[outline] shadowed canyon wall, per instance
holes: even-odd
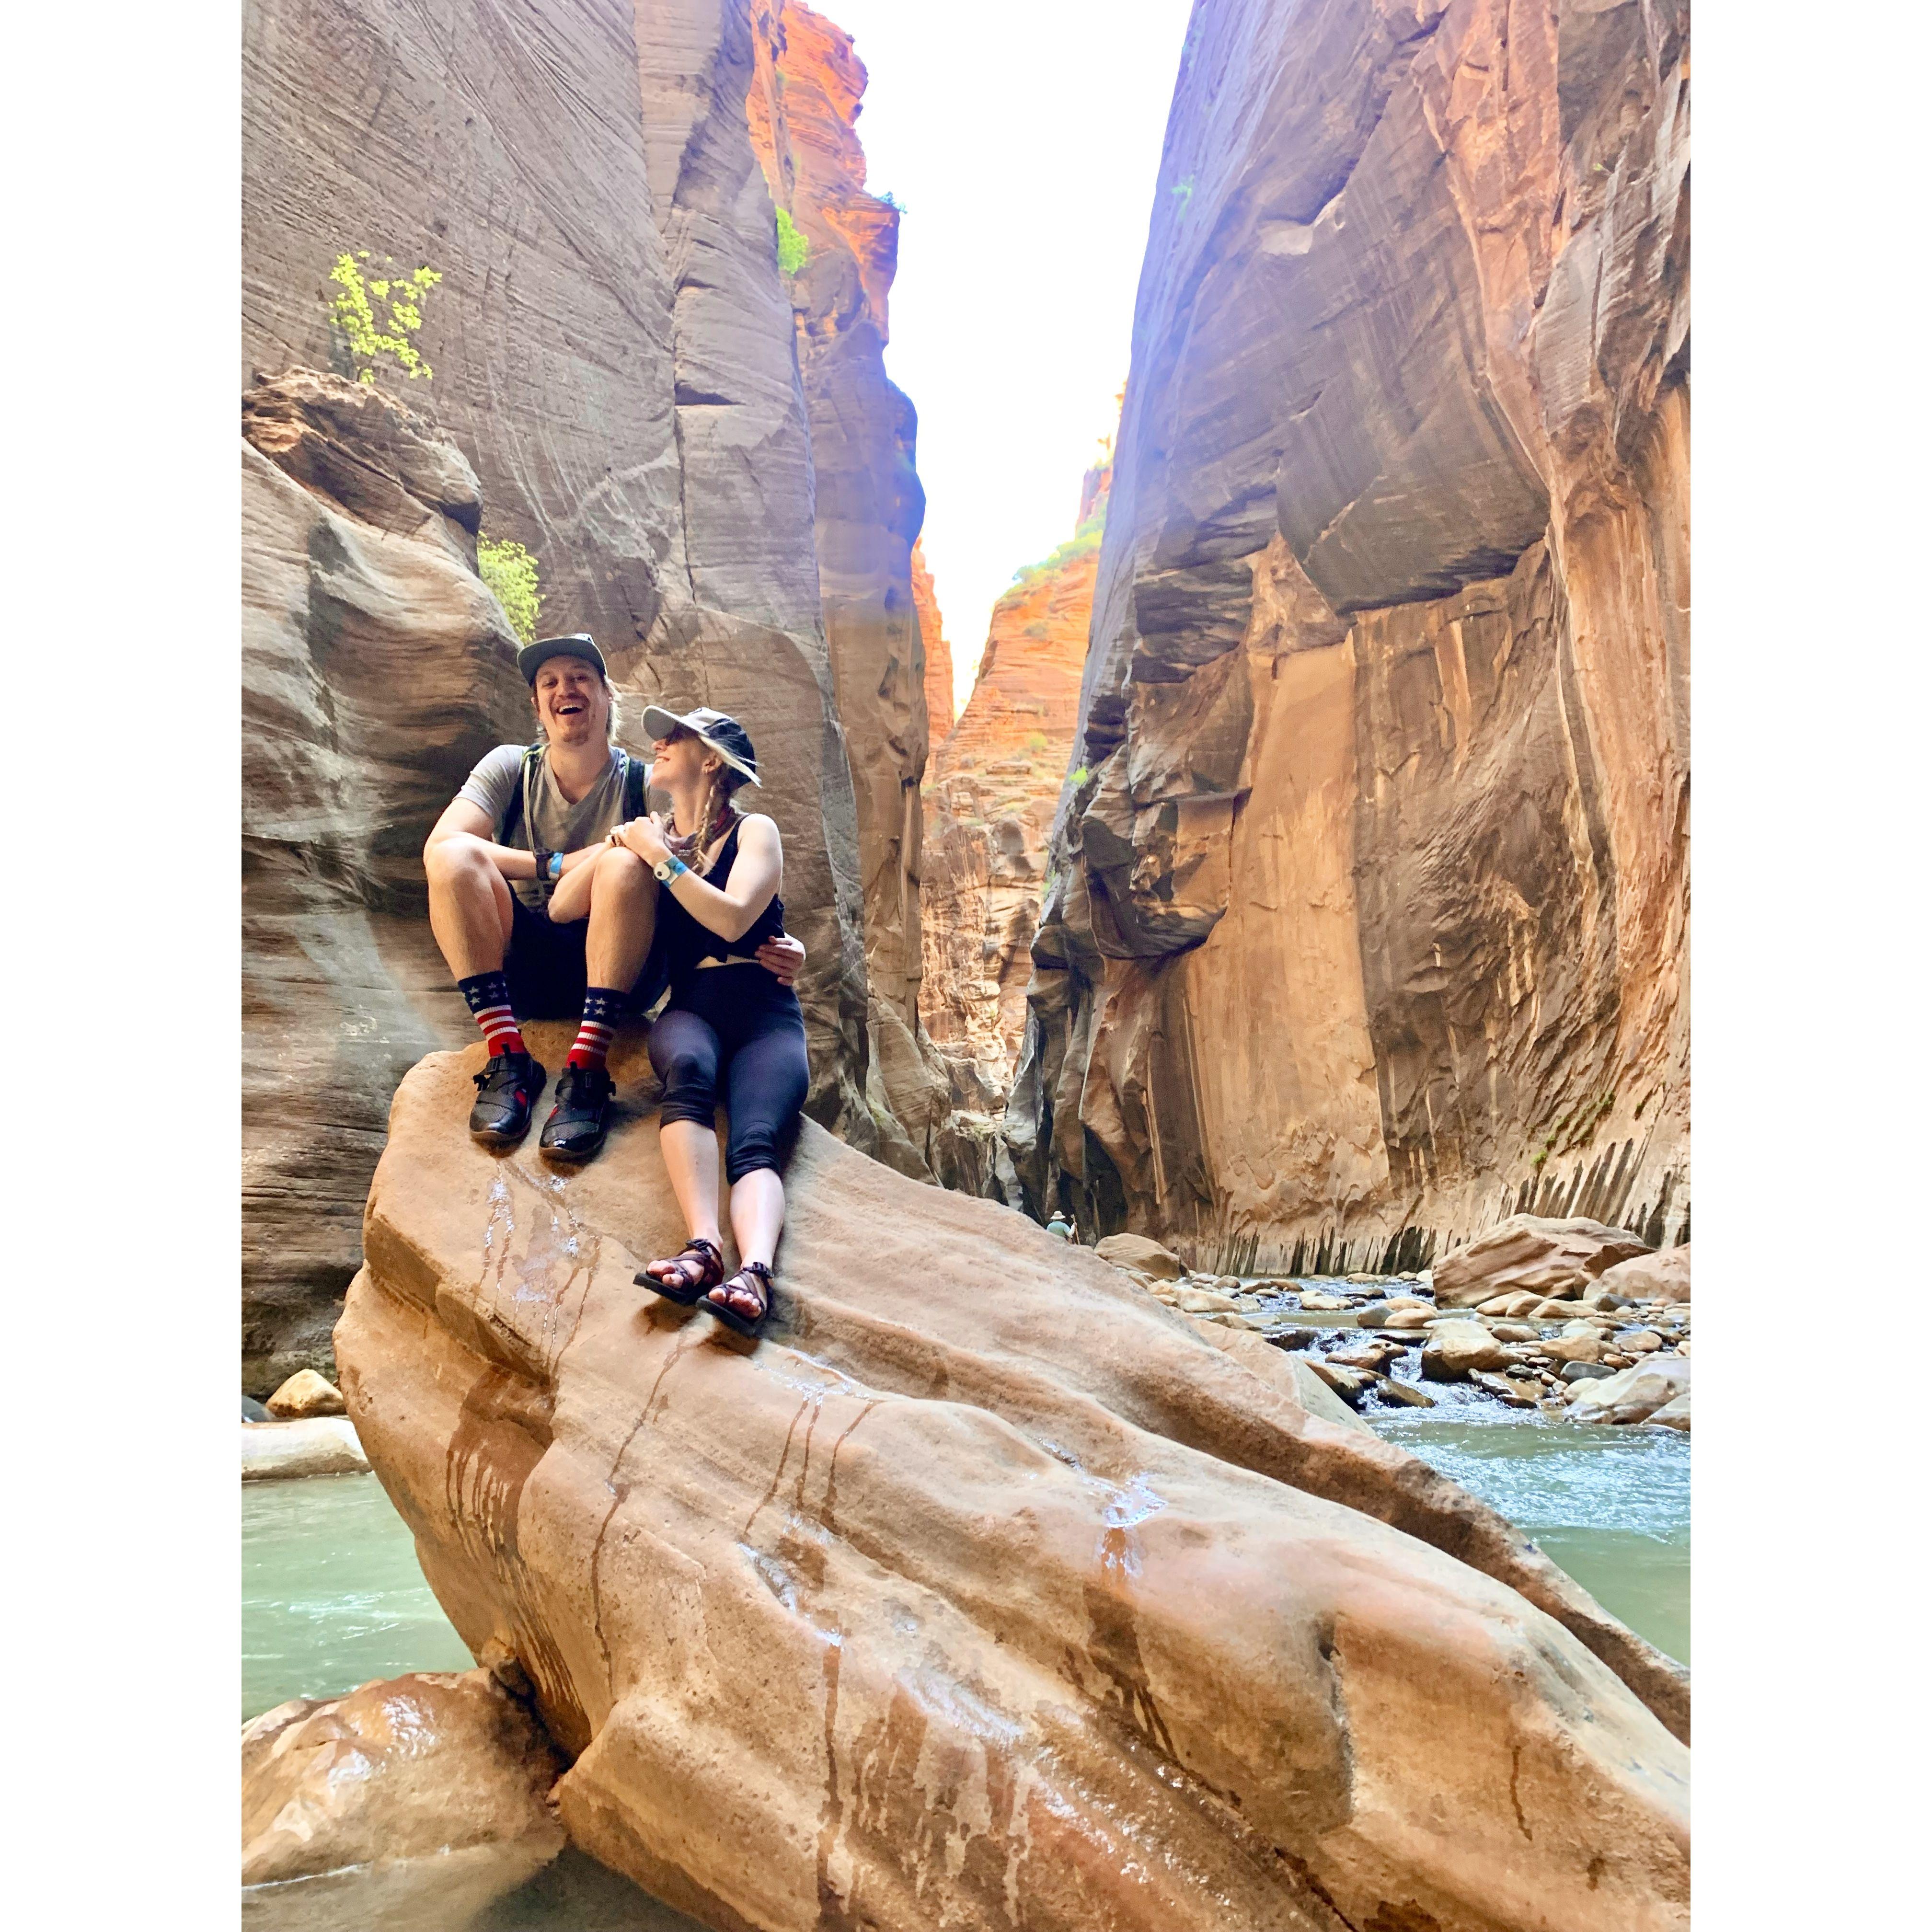
[[[1031,949],[1046,880],[1047,844],[1074,736],[1110,469],[1102,464],[1084,478],[1075,539],[1043,562],[1024,572],[994,606],[975,684],[958,723],[928,764],[922,900],[925,964],[920,1008],[928,1035],[944,1053],[970,1060],[991,1090],[1003,1097],[1010,1086],[1025,1027]]]
[[[950,645],[945,635],[934,580],[923,556],[922,544],[915,542],[910,558],[911,584],[926,661],[925,684],[930,742],[940,744],[952,728],[956,716],[953,663]]]
[[[1069,795],[1059,817],[1007,1138],[1033,1208],[1064,1202],[1099,1232],[1132,1226],[1212,1266],[1406,1265],[1516,1208],[1620,1221],[1661,1242],[1688,1238],[1688,14],[1672,3],[1207,0],[1195,8],[1174,97],[1144,268]]]
[[[815,563],[813,440],[768,191],[746,123],[756,46],[748,0],[277,2],[244,9],[243,387],[301,368],[353,377],[356,364],[332,317],[329,270],[345,251],[438,270],[418,339],[429,380],[379,368],[378,384],[407,399],[418,470],[464,472],[466,556],[415,616],[394,586],[420,576],[421,515],[392,530],[396,436],[338,411],[332,485],[276,482],[273,462],[247,448],[244,676],[245,1382],[259,1392],[296,1366],[328,1364],[328,1329],[360,1256],[360,1211],[399,1072],[432,1044],[460,1045],[471,1029],[429,938],[418,850],[430,823],[477,756],[533,730],[503,617],[474,574],[476,534],[521,542],[538,562],[544,632],[588,629],[599,640],[633,722],[644,700],[716,704],[744,719],[760,751],[766,808],[784,828],[788,914],[809,956],[800,983],[814,1076],[808,1111],[868,1152],[897,1135],[870,1074],[861,834],[852,772],[882,758],[896,820],[889,868],[916,873],[900,856],[926,741],[905,550],[919,521],[910,414],[895,392],[855,388],[842,429],[864,460],[827,453],[828,476],[855,476],[883,448],[880,525],[896,545],[896,640],[909,690],[892,737],[866,716],[866,754],[848,760]],[[405,700],[394,726],[420,730],[418,762],[394,730],[376,758],[351,726],[388,680]],[[358,612],[353,690],[341,684],[343,610]],[[316,758],[330,766],[330,786],[305,798],[296,781]],[[425,670],[426,637],[447,640],[456,657]],[[487,679],[473,663],[486,631],[498,653]],[[911,1011],[904,974],[887,989]]]
[[[755,71],[746,105],[752,140],[774,201],[803,244],[803,261],[786,274],[809,429],[819,582],[830,662],[855,786],[869,1000],[868,1091],[880,1157],[916,1178],[932,1178],[931,1138],[946,1112],[946,1082],[919,1037],[920,788],[928,747],[926,665],[910,556],[924,515],[924,497],[914,465],[915,411],[884,370],[899,216],[895,205],[866,192],[866,158],[854,130],[867,74],[843,30],[792,0],[753,0]]]

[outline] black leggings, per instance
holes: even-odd
[[[798,999],[760,964],[746,962],[698,970],[674,990],[670,1002],[651,1028],[648,1045],[651,1060],[664,1083],[659,1122],[692,1121],[713,1129],[722,1067],[729,1120],[725,1174],[731,1184],[756,1168],[777,1168],[807,1094],[809,1073],[805,1032]]]

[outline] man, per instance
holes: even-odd
[[[424,851],[433,932],[489,1047],[469,1130],[486,1145],[506,1148],[522,1141],[547,1072],[526,1049],[518,1018],[580,1018],[579,1033],[556,1084],[554,1106],[539,1140],[543,1151],[560,1160],[587,1160],[603,1144],[612,1089],[604,1056],[649,954],[655,921],[656,882],[646,862],[606,835],[644,813],[646,768],[613,744],[614,696],[600,650],[588,634],[540,640],[519,652],[518,666],[530,686],[540,739],[534,746],[500,746],[478,763],[430,832]],[[759,949],[758,961],[788,986],[805,957],[799,942],[784,935]]]

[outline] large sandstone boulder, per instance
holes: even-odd
[[[1069,1199],[1086,1227],[1146,1228],[1202,1268],[1304,1274],[1418,1268],[1450,1236],[1511,1210],[1625,1225],[1661,1246],[1688,1220],[1688,9],[1682,0],[1641,5],[1213,0],[1196,8],[1177,76],[1148,237],[1069,788],[1058,816],[1007,1135],[1029,1204]]]
[[[289,1479],[313,1476],[368,1473],[370,1466],[352,1424],[346,1416],[335,1415],[280,1421],[244,1421],[242,1428],[241,1478],[243,1481]]]
[[[557,1855],[566,1840],[548,1798],[563,1763],[531,1716],[488,1672],[417,1673],[370,1684],[330,1700],[291,1700],[252,1721],[242,1735],[244,1924],[266,1932],[354,1926],[384,1932],[460,1932],[489,1901],[522,1883]]]
[[[1444,1382],[1466,1380],[1475,1372],[1497,1370],[1510,1364],[1515,1359],[1507,1346],[1479,1322],[1454,1320],[1439,1323],[1432,1329],[1420,1353],[1420,1372],[1425,1378]]]
[[[304,1369],[287,1379],[273,1392],[265,1405],[268,1414],[278,1420],[298,1420],[312,1417],[340,1415],[346,1411],[339,1389],[314,1370]]]
[[[776,1316],[755,1346],[633,1286],[635,1269],[681,1237],[632,1052],[614,1061],[622,1105],[601,1159],[571,1178],[474,1148],[460,1126],[482,1048],[428,1058],[401,1085],[368,1208],[366,1256],[336,1337],[350,1408],[444,1607],[476,1654],[511,1654],[527,1671],[548,1727],[575,1760],[556,1795],[574,1840],[710,1925],[1192,1928],[1348,1923],[1623,1931],[1685,1922],[1684,1772],[1684,1675],[1606,1616],[1506,1522],[1400,1449],[1309,1414],[1284,1358],[1256,1335],[1192,1323],[1007,1209],[910,1182],[805,1124],[790,1163]]]
[[[1660,1300],[1684,1304],[1691,1300],[1690,1244],[1687,1243],[1678,1246],[1630,1258],[1604,1271],[1597,1284],[1601,1290],[1640,1300]]]
[[[1436,1263],[1432,1288],[1438,1307],[1474,1307],[1500,1296],[1524,1292],[1556,1300],[1580,1297],[1613,1265],[1648,1252],[1649,1244],[1640,1236],[1586,1219],[1554,1220],[1521,1214],[1511,1216]]]
[[[1174,1280],[1186,1272],[1178,1257],[1157,1242],[1140,1234],[1123,1233],[1106,1236],[1095,1245],[1094,1251],[1097,1258],[1118,1268],[1133,1269],[1158,1280]]]

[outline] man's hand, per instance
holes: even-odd
[[[761,944],[754,956],[758,962],[772,973],[782,986],[790,987],[804,962],[806,952],[801,942],[787,933]]]
[[[632,820],[623,826],[616,839],[653,868],[670,856],[669,849],[655,820],[647,815]]]

